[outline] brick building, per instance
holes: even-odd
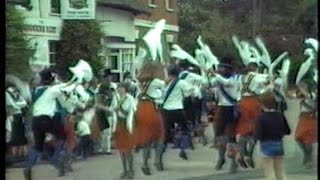
[[[167,42],[172,43],[177,41],[178,37],[179,28],[178,25],[178,11],[177,0],[138,0],[138,1],[149,9],[150,13],[150,15],[148,15],[142,14],[135,17],[134,23],[136,27],[136,29],[139,35],[139,37],[142,37],[150,27],[153,27],[153,23],[161,19],[166,19],[166,24],[164,33],[163,33],[165,38]]]

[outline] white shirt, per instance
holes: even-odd
[[[22,112],[21,109],[27,106],[27,102],[23,99],[23,97],[19,95],[19,98],[16,100],[14,99],[10,93],[6,91],[5,94],[6,92],[6,106],[11,107],[13,110],[13,114],[20,114]]]
[[[52,118],[57,110],[57,103],[56,101],[58,96],[61,96],[63,93],[63,91],[70,93],[68,88],[65,87],[67,87],[65,83],[61,84],[60,84],[48,87],[43,93],[36,101],[33,106],[33,116],[37,116],[46,115]]]
[[[248,89],[258,95],[266,91],[267,85],[269,81],[269,76],[267,74],[263,74],[254,72],[251,72],[246,75],[244,75],[243,80],[242,87],[247,83],[250,75],[254,75],[254,76],[250,83],[248,87]],[[243,94],[243,96],[251,96],[254,95],[249,92],[245,91]]]
[[[180,77],[184,76],[186,77],[182,79],[189,83],[191,84],[189,85],[196,85],[196,83],[202,82],[202,76],[199,75],[195,73],[186,71],[184,71],[179,74],[179,78],[182,78]],[[188,75],[185,75],[186,74]]]
[[[162,98],[164,89],[166,84],[165,81],[161,80],[157,78],[156,78],[152,80],[146,92],[146,94],[152,98],[156,101],[158,101]]]
[[[221,90],[218,85],[222,85],[224,90],[234,99],[238,101],[241,99],[241,76],[239,75],[233,75],[228,78],[225,78],[218,74],[215,75],[215,76],[210,79],[210,82],[211,86],[217,87],[216,90],[216,99],[218,102],[218,106],[231,106],[235,105],[234,103],[229,101],[223,94]]]
[[[81,136],[90,135],[91,133],[90,127],[88,123],[84,121],[80,121],[77,125],[77,131],[76,131],[79,136]]]
[[[126,114],[122,113],[119,109],[117,112],[117,116],[120,118],[125,118],[127,126],[127,128],[132,134],[133,128],[134,113],[136,110],[136,104],[135,100],[133,96],[127,93],[124,97],[120,97],[119,104],[119,108],[120,108],[127,113]]]
[[[163,105],[163,109],[168,110],[178,110],[183,109],[183,101],[184,97],[187,97],[191,95],[193,90],[192,86],[186,81],[182,79],[179,79],[175,86],[170,93],[167,99],[164,103]],[[173,82],[174,81],[171,81],[166,88],[163,98],[165,98],[167,92],[169,87],[170,87]],[[164,102],[164,99],[163,100]]]

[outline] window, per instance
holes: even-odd
[[[157,7],[156,6],[155,0],[148,0],[148,6],[153,8]]]
[[[58,41],[49,40],[49,60],[51,64],[55,64],[56,63],[57,51],[57,47]]]
[[[122,50],[122,68],[123,72],[132,72],[133,68],[133,50],[131,49],[124,49],[126,50]]]
[[[50,3],[50,12],[54,14],[60,14],[60,0],[51,0]]]
[[[174,8],[173,4],[174,6],[173,2],[174,4],[174,0],[165,0],[166,8],[167,11],[173,11],[173,6]]]
[[[118,77],[116,77],[114,78],[118,81],[123,79],[123,73],[129,71],[127,72],[132,72],[133,68],[133,65],[134,49],[128,48],[121,48],[119,49],[110,49],[110,53],[107,60],[106,65],[108,69],[109,67],[114,75]]]

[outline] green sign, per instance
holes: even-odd
[[[95,19],[95,7],[96,5],[95,0],[62,0],[60,1],[61,5],[61,18],[64,19]]]

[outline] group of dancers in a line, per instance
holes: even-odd
[[[76,112],[86,116],[86,111],[94,109],[95,114],[109,122],[110,130],[114,135],[115,146],[119,151],[123,171],[120,178],[134,178],[134,167],[133,150],[137,147],[141,148],[143,156],[142,172],[146,175],[151,175],[149,162],[151,148],[155,147],[154,165],[157,170],[161,171],[166,170],[164,156],[168,143],[172,142],[175,136],[173,129],[179,129],[179,135],[177,139],[177,145],[180,150],[179,157],[186,160],[189,158],[186,149],[190,146],[192,139],[188,125],[189,116],[185,116],[194,112],[185,106],[186,99],[191,98],[204,99],[210,92],[212,99],[216,104],[214,125],[215,145],[219,153],[219,158],[216,164],[216,169],[220,170],[225,163],[227,156],[231,161],[230,172],[235,173],[239,165],[244,168],[254,167],[253,153],[257,140],[264,140],[263,132],[256,125],[256,121],[264,112],[275,111],[284,113],[286,97],[290,96],[301,99],[301,111],[300,120],[296,132],[296,139],[303,151],[304,155],[303,163],[308,167],[312,161],[312,144],[317,141],[316,117],[317,91],[302,78],[307,73],[298,72],[298,78],[295,88],[298,93],[289,94],[288,87],[284,86],[285,77],[281,73],[274,75],[267,72],[262,72],[258,61],[249,61],[241,71],[232,64],[236,61],[230,57],[222,57],[219,64],[214,64],[204,70],[185,59],[172,58],[166,66],[156,61],[144,61],[143,66],[134,81],[130,78],[118,84],[105,80],[94,90],[89,88],[93,75],[90,66],[86,61],[80,60],[78,64],[70,69],[74,76],[69,82],[58,82],[51,70],[45,70],[40,73],[41,82],[34,93],[32,108],[32,127],[34,144],[30,150],[23,177],[28,180],[32,180],[32,168],[36,163],[40,152],[42,152],[46,134],[53,134],[56,139],[52,163],[59,171],[60,176],[65,175],[66,165],[70,166],[70,155],[74,146],[74,141],[70,140],[70,133],[65,122]],[[267,150],[265,156],[283,156],[283,151],[271,152]],[[270,140],[278,140],[289,131],[274,135]],[[262,143],[262,149],[274,146],[274,143]],[[138,87],[139,91],[132,94],[132,86]],[[310,51],[317,54],[317,47],[312,47]],[[268,103],[274,96],[274,106]],[[271,92],[272,96],[264,97]]]

